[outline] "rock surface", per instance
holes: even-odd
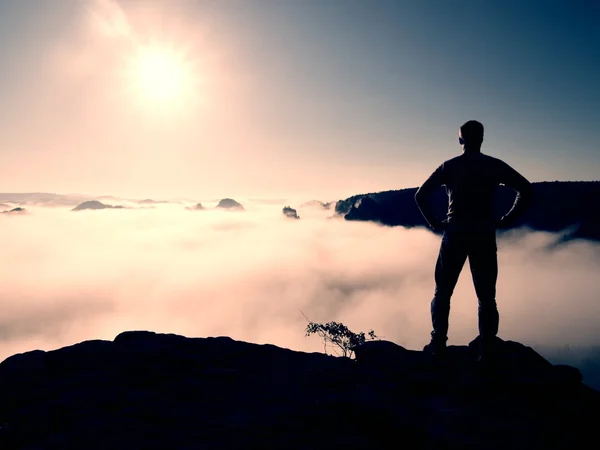
[[[35,351],[12,356],[0,364],[0,449],[382,449],[387,448],[434,449],[509,449],[583,448],[585,440],[594,437],[600,394],[582,384],[578,370],[567,366],[553,366],[530,348],[515,342],[500,341],[495,361],[485,366],[475,362],[474,346],[450,347],[447,357],[437,360],[422,352],[408,350],[388,341],[371,341],[356,350],[356,360],[235,341],[227,337],[195,338],[139,331],[118,334],[114,341],[88,341],[49,352]]]

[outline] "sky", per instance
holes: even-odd
[[[337,200],[354,194],[418,186],[439,163],[460,153],[456,130],[468,119],[480,120],[486,128],[483,151],[505,160],[532,181],[597,179],[600,161],[600,5],[590,1],[461,1],[249,0],[198,1],[188,0],[30,0],[0,2],[0,192],[43,192],[163,198],[184,196],[199,199],[245,196],[268,198],[296,197]]]

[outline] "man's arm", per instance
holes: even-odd
[[[431,228],[435,231],[441,229],[442,225],[441,221],[434,215],[429,202],[430,197],[434,190],[444,184],[443,177],[443,163],[433,172],[417,191],[414,198],[417,205],[421,213]]]
[[[531,203],[533,191],[531,183],[519,173],[507,164],[503,162],[501,163],[500,182],[516,191],[516,198],[509,212],[500,219],[499,227],[504,227],[512,225],[524,212]]]

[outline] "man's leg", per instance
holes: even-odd
[[[431,342],[435,345],[445,346],[447,340],[449,315],[450,311],[450,300],[467,257],[468,252],[465,243],[465,238],[463,234],[458,232],[445,232],[442,240],[438,257],[435,269],[435,281],[436,285],[434,297],[431,303],[431,310],[433,330],[431,334]]]
[[[496,301],[496,285],[498,273],[497,250],[495,231],[476,234],[471,241],[471,247],[469,253],[469,263],[478,300],[479,332],[482,343],[487,343],[494,340],[498,332],[499,318]]]

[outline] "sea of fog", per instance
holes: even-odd
[[[184,204],[161,204],[146,208],[70,211],[71,207],[27,207],[27,215],[0,215],[0,361],[13,354],[36,349],[48,350],[90,339],[111,339],[124,330],[150,330],[194,337],[219,336],[307,351],[324,351],[318,336],[305,337],[306,317],[314,322],[340,321],[354,331],[374,330],[379,336],[415,350],[427,343],[431,327],[429,306],[434,287],[433,270],[441,239],[423,228],[408,229],[345,221],[322,209],[298,209],[301,220],[286,219],[281,211],[283,204],[243,201],[245,212],[214,210],[209,202],[205,211],[187,211]],[[543,233],[513,233],[499,240],[499,277],[496,291],[500,314],[500,337],[533,346],[586,347],[600,344],[600,244],[575,242],[549,250],[554,235]],[[477,335],[477,303],[467,262],[452,299],[449,344],[466,344]]]

